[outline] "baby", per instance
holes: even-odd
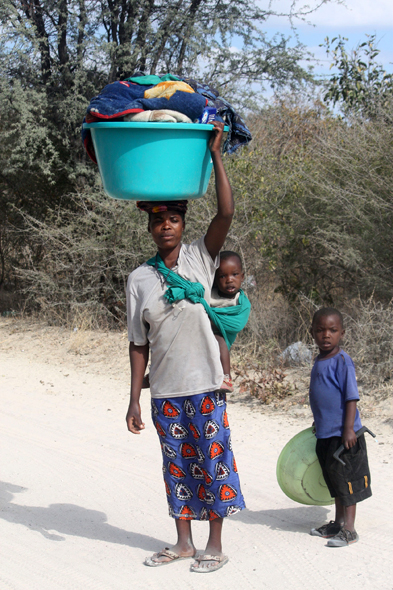
[[[230,336],[227,332],[227,342],[217,326],[212,323],[212,328],[219,345],[221,362],[224,374],[224,379],[219,391],[224,392],[233,392],[233,386],[231,374],[229,347],[234,341],[238,332],[242,329],[247,322],[250,308],[250,303],[241,289],[241,285],[244,279],[244,275],[242,263],[240,256],[236,253],[231,251],[224,251],[220,253],[220,264],[216,272],[214,283],[211,295],[210,308],[221,309],[219,314],[221,323],[225,328],[229,324]],[[150,388],[149,375],[146,375],[143,380],[142,388]],[[243,304],[235,310],[235,314],[229,312],[226,314],[225,309]],[[236,312],[238,311],[244,315],[240,322],[236,322]],[[228,335],[230,339],[227,345]]]
[[[244,279],[244,273],[241,258],[237,253],[230,251],[224,251],[220,253],[220,265],[216,272],[215,277],[214,285],[212,290],[210,306],[213,308],[223,308],[237,305],[240,295],[241,285]],[[218,342],[220,350],[220,357],[224,375],[224,379],[220,391],[233,392],[233,385],[231,375],[230,355],[229,350],[224,338],[216,326],[212,325],[213,331]]]

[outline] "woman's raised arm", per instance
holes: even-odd
[[[215,180],[217,200],[217,213],[211,222],[205,237],[205,244],[208,251],[213,260],[214,260],[220,251],[224,243],[231,224],[234,212],[234,203],[231,186],[225,171],[221,156],[221,146],[224,124],[216,121],[214,127],[209,144],[213,162],[215,174]]]

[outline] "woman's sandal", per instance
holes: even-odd
[[[197,573],[208,573],[216,571],[224,566],[229,560],[228,556],[224,555],[218,556],[214,555],[203,554],[195,558],[195,563],[190,566],[190,571]],[[202,567],[200,566],[205,562],[209,562],[213,562],[210,566]]]
[[[232,393],[233,391],[233,384],[232,379],[228,376],[230,375],[224,375],[224,378],[220,388],[217,390],[221,393]]]
[[[188,559],[195,556],[181,556],[167,548],[165,548],[158,553],[154,553],[151,557],[147,557],[144,562],[144,564],[150,567],[156,567],[165,565],[181,560]],[[161,561],[157,561],[157,559],[162,557],[166,557],[169,559]]]

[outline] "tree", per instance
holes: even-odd
[[[69,196],[96,186],[98,170],[87,164],[80,140],[80,126],[88,101],[109,82],[140,69],[148,73],[170,72],[182,75],[203,73],[204,80],[221,86],[221,94],[230,93],[235,96],[236,86],[244,105],[252,92],[250,83],[259,84],[266,80],[273,85],[297,84],[310,76],[298,63],[304,52],[300,44],[293,47],[283,38],[269,40],[263,32],[263,25],[272,12],[270,7],[263,9],[253,0],[240,0],[236,3],[226,0],[78,0],[2,0],[0,7],[0,130],[2,141],[0,157],[0,254],[3,281],[12,264],[17,267],[21,244],[9,243],[11,227],[22,227],[24,222],[17,209],[42,220],[61,201],[64,206],[74,209],[75,201]],[[289,14],[290,18],[302,17],[305,12],[301,9]],[[248,92],[243,92],[244,84],[248,84]],[[239,49],[232,47],[234,38]],[[11,263],[10,251],[15,253]]]
[[[328,36],[325,40],[325,44],[327,55],[333,57],[331,67],[337,68],[338,72],[332,75],[326,85],[326,92],[324,98],[326,103],[338,104],[344,112],[358,111],[367,116],[373,116],[378,104],[386,102],[393,94],[393,75],[386,72],[376,60],[380,52],[376,44],[376,35],[367,35],[367,40],[356,47],[354,51],[348,53],[345,46],[346,38],[336,37],[330,41]]]
[[[189,75],[199,69],[202,59],[207,79],[214,79],[225,85],[237,79],[259,82],[267,79],[276,85],[302,79],[306,74],[298,63],[305,49],[299,44],[292,48],[283,37],[269,39],[263,31],[263,25],[269,17],[275,14],[270,5],[264,9],[252,0],[240,0],[236,3],[226,0],[105,0],[99,2],[94,0],[4,0],[0,16],[7,42],[3,50],[13,54],[20,43],[24,41],[34,64],[32,73],[36,76],[39,70],[42,84],[53,84],[55,80],[68,89],[74,84],[76,71],[82,66],[93,72],[105,71],[109,81],[131,74],[138,69],[148,73],[167,71],[180,75]],[[287,16],[293,21],[306,13],[303,8],[295,9],[295,2]],[[14,63],[14,73],[21,73],[19,53]],[[238,49],[233,48],[234,38]]]
[[[232,228],[235,249],[241,246],[247,254],[259,283],[269,280],[274,281],[276,290],[294,303],[305,296],[317,304],[347,305],[350,300],[359,297],[366,299],[374,295],[376,301],[386,303],[390,301],[393,285],[393,250],[392,245],[393,209],[391,195],[393,151],[393,97],[367,121],[358,112],[344,119],[334,116],[321,104],[311,105],[288,100],[263,111],[253,141],[228,167],[237,205],[235,222]]]

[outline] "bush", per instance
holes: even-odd
[[[22,213],[26,229],[19,231],[28,235],[25,255],[26,265],[17,271],[28,308],[38,310],[51,324],[74,324],[76,316],[91,316],[91,327],[100,327],[125,323],[125,290],[128,273],[154,253],[154,249],[148,236],[141,215],[133,203],[123,203],[106,198],[100,191],[75,195],[72,199],[74,207],[50,211],[44,222]],[[34,252],[40,252],[40,256],[35,256]]]
[[[389,379],[391,375],[390,352],[382,329],[390,323],[392,282],[392,207],[390,193],[393,155],[392,127],[393,103],[379,111],[379,116],[368,122],[358,116],[349,123],[332,117],[321,104],[300,106],[286,101],[266,110],[250,121],[255,136],[252,144],[233,156],[223,158],[236,200],[236,213],[225,247],[237,251],[243,258],[246,277],[245,290],[253,305],[249,323],[235,344],[234,353],[261,369],[273,366],[279,353],[290,343],[300,340],[311,343],[308,331],[313,311],[322,304],[335,305],[348,315],[348,349],[358,364],[359,378],[366,383]],[[132,203],[109,200],[95,184],[67,197],[65,205],[52,206],[41,221],[25,211],[17,212],[24,219],[18,230],[8,225],[10,244],[19,244],[19,257],[13,267],[30,309],[38,309],[50,322],[74,324],[78,317],[91,317],[90,326],[125,325],[125,284],[130,271],[154,254],[155,248],[146,230],[147,219]],[[206,198],[189,202],[184,240],[188,242],[202,235],[215,212],[215,188],[211,181]],[[362,356],[361,348],[366,341],[371,354]]]

